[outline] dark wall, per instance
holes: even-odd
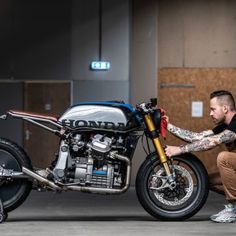
[[[6,114],[6,110],[7,111],[11,109],[21,110],[23,106],[24,101],[23,100],[23,94],[24,86],[22,82],[13,82],[15,83],[7,82],[3,82],[5,83],[0,83],[0,115]],[[23,139],[23,124],[22,120],[18,119],[11,119],[10,117],[6,120],[1,120],[0,118],[0,137],[2,137],[10,139],[19,144],[22,145]]]
[[[11,78],[18,79],[68,79],[70,74],[70,40],[71,10],[71,1],[67,0],[49,0],[36,0],[32,1],[28,0],[23,0],[19,1],[15,0],[0,0],[0,7],[0,79],[7,79]]]
[[[130,4],[130,0],[87,0],[85,1],[73,0],[0,0],[0,79],[24,80],[73,80],[76,89],[73,89],[72,100],[75,102],[87,100],[111,100],[116,99],[129,101],[130,37],[130,14],[129,10]],[[99,51],[101,51],[101,59],[111,63],[111,68],[107,71],[90,71],[90,63],[95,60],[99,60]],[[104,83],[109,83],[109,87],[108,91]],[[119,90],[115,87],[118,83]],[[99,14],[101,6],[101,17]],[[99,32],[99,24],[101,27]],[[92,98],[89,94],[93,94]]]

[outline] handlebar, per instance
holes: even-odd
[[[137,110],[139,110],[141,112],[148,114],[148,113],[152,113],[156,108],[157,103],[157,99],[155,98],[151,98],[149,103],[145,103],[137,104],[136,106]]]

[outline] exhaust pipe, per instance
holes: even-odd
[[[59,186],[55,184],[51,181],[50,181],[47,179],[34,172],[30,170],[25,167],[22,167],[22,169],[23,173],[24,173],[29,176],[48,186],[50,186],[52,189],[57,190],[62,190]]]
[[[99,188],[92,187],[76,186],[68,186],[67,188],[68,190],[79,191],[87,193],[91,193],[106,194],[119,194],[123,193],[128,190],[130,184],[131,172],[131,164],[130,160],[126,157],[113,152],[111,155],[111,158],[116,159],[118,159],[127,163],[126,181],[126,182],[124,187],[121,189],[117,189]]]

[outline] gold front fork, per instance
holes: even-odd
[[[171,172],[168,163],[168,159],[164,152],[163,147],[162,147],[159,139],[158,136],[156,137],[152,137],[153,143],[157,153],[158,153],[160,158],[160,162],[162,163],[165,170],[167,176],[171,175]],[[156,129],[154,124],[152,120],[152,118],[150,114],[148,114],[144,116],[146,125],[147,125],[148,129],[150,132],[151,134],[152,132],[154,133]]]

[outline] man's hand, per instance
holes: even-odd
[[[182,152],[181,148],[176,146],[166,146],[165,151],[166,155],[169,157],[175,156],[181,154]]]
[[[166,115],[162,116],[162,118],[164,118],[167,122],[168,124],[169,122],[169,117]]]

